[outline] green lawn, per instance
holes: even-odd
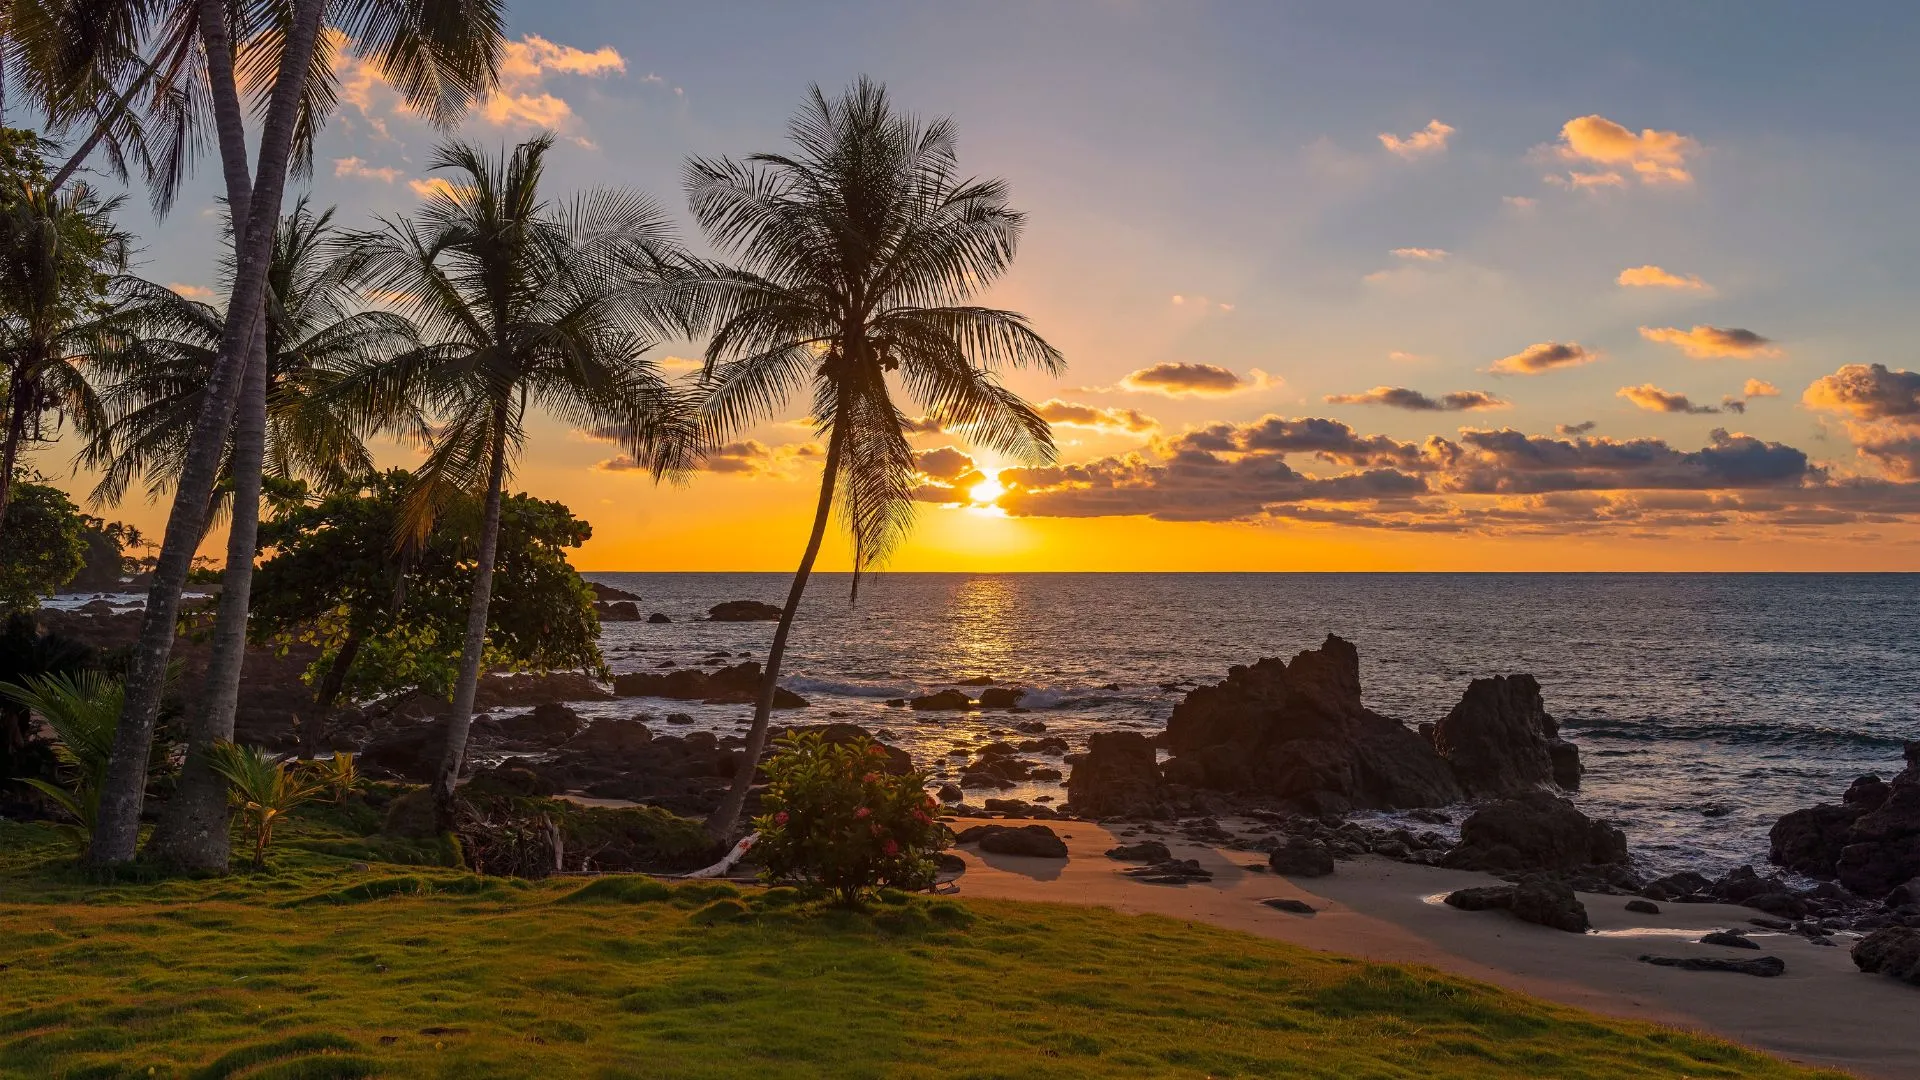
[[[217,880],[87,885],[59,867],[61,852],[38,827],[0,824],[0,1077],[427,1077],[1330,1077],[1779,1077],[1816,1075],[1717,1041],[1581,1013],[1427,970],[1349,961],[1202,925],[1076,907],[895,896],[866,914],[817,911],[791,891],[664,883],[638,876],[528,883],[483,879],[441,868],[370,864],[291,845],[338,849],[317,823],[294,821],[272,871]]]

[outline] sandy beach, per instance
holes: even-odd
[[[1211,882],[1173,886],[1142,883],[1118,873],[1128,865],[1104,857],[1104,850],[1133,839],[1086,821],[1049,822],[1070,848],[1067,861],[979,853],[972,846],[956,849],[969,866],[958,882],[963,896],[1099,905],[1123,912],[1197,920],[1321,950],[1381,961],[1420,963],[1568,1005],[1720,1035],[1801,1063],[1828,1066],[1883,1080],[1920,1077],[1920,991],[1856,971],[1846,947],[1815,946],[1799,936],[1752,930],[1761,953],[1698,944],[1700,934],[1723,927],[1749,927],[1752,909],[1723,905],[1663,905],[1659,916],[1625,912],[1626,897],[1581,894],[1596,931],[1582,936],[1520,922],[1504,912],[1463,912],[1434,901],[1439,893],[1498,880],[1483,874],[1419,866],[1372,857],[1340,862],[1332,877],[1295,880],[1267,873],[1262,855],[1184,842],[1175,834],[1155,834],[1180,858],[1195,858],[1215,875]],[[1643,953],[1673,956],[1780,957],[1788,970],[1777,978],[1665,968],[1636,962]],[[1273,896],[1301,899],[1317,909],[1314,915],[1289,914],[1258,903]],[[961,820],[955,828],[989,822]]]

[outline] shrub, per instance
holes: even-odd
[[[229,742],[218,742],[213,747],[212,767],[230,783],[230,801],[242,811],[243,822],[253,841],[253,866],[264,867],[265,852],[271,841],[274,824],[288,812],[317,795],[322,788],[303,770],[293,769],[287,759],[270,757],[257,747],[241,747]]]
[[[74,820],[59,827],[71,838],[82,856],[90,845],[98,811],[98,805],[123,699],[123,683],[90,669],[76,674],[58,674],[23,678],[20,684],[0,683],[0,695],[40,716],[57,737],[54,749],[66,788],[35,778],[24,778],[21,782],[35,788]]]
[[[885,749],[865,738],[830,744],[814,733],[784,737],[765,767],[769,782],[762,799],[763,815],[754,822],[760,836],[753,851],[769,879],[812,882],[831,891],[842,906],[859,906],[870,892],[882,887],[915,890],[929,888],[935,877],[934,853],[946,845],[947,832],[937,819],[937,803],[926,792],[922,773],[889,774]]]

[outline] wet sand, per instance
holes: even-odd
[[[958,880],[962,896],[1083,904],[1195,920],[1322,950],[1380,961],[1421,963],[1546,999],[1600,1012],[1716,1034],[1803,1064],[1841,1068],[1865,1077],[1920,1080],[1920,990],[1856,970],[1845,946],[1817,946],[1796,935],[1768,933],[1748,924],[1754,910],[1728,905],[1663,904],[1659,916],[1625,912],[1627,897],[1581,894],[1596,932],[1578,935],[1520,922],[1503,911],[1463,912],[1427,899],[1461,887],[1500,882],[1489,875],[1406,864],[1372,857],[1340,862],[1334,876],[1294,880],[1264,872],[1265,856],[1190,843],[1173,834],[1126,837],[1090,822],[1046,822],[1068,842],[1068,861],[982,854],[972,847],[957,849],[969,867]],[[1128,865],[1104,857],[1106,848],[1147,838],[1162,840],[1178,858],[1194,858],[1215,874],[1211,882],[1172,886],[1141,883],[1118,873]],[[1786,974],[1775,978],[1663,968],[1636,962],[1645,953],[1742,959],[1774,954],[1787,964]],[[1762,952],[1701,945],[1699,935],[1726,926],[1748,928]],[[1289,914],[1258,903],[1269,896],[1301,899],[1317,909],[1314,915]]]

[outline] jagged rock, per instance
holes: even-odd
[[[1822,804],[1789,813],[1778,819],[1769,832],[1769,860],[1794,872],[1815,877],[1832,877],[1853,825],[1865,811],[1857,806]]]
[[[1313,915],[1318,911],[1307,902],[1292,898],[1266,898],[1259,901],[1264,905],[1278,910],[1294,914],[1307,915]]]
[[[777,606],[760,602],[747,600],[737,600],[720,603],[710,608],[708,614],[709,620],[714,621],[740,622],[745,621],[775,621],[781,618],[784,610]]]
[[[1037,806],[1024,800],[989,798],[983,801],[983,808],[990,813],[1000,813],[1013,818],[1028,818],[1051,819],[1057,816],[1054,811],[1046,807]]]
[[[1523,878],[1514,888],[1510,908],[1515,917],[1523,921],[1575,933],[1586,933],[1591,927],[1587,911],[1571,887],[1562,882],[1543,876],[1531,875]]]
[[[1120,861],[1131,861],[1152,863],[1166,861],[1172,858],[1169,848],[1162,842],[1149,840],[1108,849],[1105,853],[1106,857]]]
[[[638,607],[631,601],[595,602],[595,611],[602,622],[622,622],[639,621],[641,617]]]
[[[481,718],[474,721],[471,737],[477,741],[490,740],[504,744],[513,749],[551,748],[563,744],[581,732],[586,723],[570,708],[558,703],[542,703],[528,713],[498,719]]]
[[[1319,649],[1302,652],[1289,663],[1272,658],[1230,669],[1226,682],[1195,689],[1175,708],[1165,730],[1165,743],[1175,756],[1162,770],[1167,782],[1197,788],[1282,799],[1311,812],[1341,813],[1358,808],[1395,809],[1449,804],[1462,798],[1451,768],[1430,746],[1401,724],[1362,706],[1357,652],[1352,644],[1331,634]]]
[[[1069,803],[1080,815],[1094,817],[1139,816],[1161,817],[1170,815],[1169,794],[1161,776],[1156,749],[1147,737],[1137,732],[1092,733],[1088,741],[1088,751],[1073,767],[1066,783]]]
[[[964,791],[957,785],[951,783],[941,784],[935,795],[942,803],[960,803],[964,798]]]
[[[1431,742],[1436,751],[1450,763],[1464,793],[1473,798],[1503,797],[1546,787],[1577,788],[1581,771],[1577,749],[1559,737],[1557,721],[1545,711],[1538,682],[1529,674],[1473,679],[1459,703],[1432,729]]]
[[[1642,914],[1657,915],[1661,913],[1659,906],[1651,901],[1643,899],[1633,899],[1626,902],[1624,906],[1625,910],[1633,913]]]
[[[972,699],[965,692],[955,689],[945,689],[932,694],[913,698],[908,701],[909,707],[917,711],[965,711],[975,707]]]
[[[597,602],[636,601],[643,599],[641,595],[597,582],[587,580],[586,584],[593,592]]]
[[[614,693],[624,697],[639,696],[659,697],[680,700],[699,700],[707,704],[755,704],[760,690],[762,671],[759,662],[748,660],[735,665],[719,667],[709,672],[691,668],[678,668],[662,672],[635,672],[613,676]],[[800,708],[809,705],[806,700],[781,687],[775,687],[774,709]]]
[[[1023,688],[990,686],[981,691],[978,702],[979,707],[983,709],[1010,709],[1018,706],[1026,692]]]
[[[1851,956],[1860,971],[1871,974],[1882,974],[1920,987],[1920,929],[1906,926],[1880,928],[1853,945]]]
[[[1169,858],[1146,866],[1130,868],[1120,872],[1124,875],[1147,883],[1164,884],[1186,884],[1192,882],[1213,880],[1212,872],[1201,867],[1197,860],[1182,860]]]
[[[1689,971],[1708,971],[1738,973],[1764,977],[1775,977],[1785,973],[1786,965],[1777,957],[1765,956],[1748,960],[1732,960],[1709,957],[1666,957],[1643,955],[1638,960],[1652,965],[1672,967]]]
[[[1705,935],[1700,939],[1700,943],[1725,947],[1753,950],[1760,950],[1759,944],[1750,940],[1737,932],[1724,930],[1711,932]]]
[[[1018,828],[998,825],[981,825],[964,830],[956,838],[956,844],[977,843],[982,852],[1007,855],[1065,859],[1069,856],[1066,845],[1051,828],[1041,825],[1030,825]]]
[[[646,620],[649,624],[668,624],[672,622],[671,618],[665,614],[660,612],[654,612],[649,614]]]
[[[1471,887],[1455,890],[1447,894],[1443,902],[1447,905],[1464,911],[1503,910],[1511,907],[1515,890],[1512,885]]]
[[[645,723],[637,719],[610,718],[595,721],[565,743],[565,749],[593,752],[625,753],[639,748],[652,741],[652,733]]]
[[[1653,900],[1671,902],[1685,898],[1708,893],[1713,885],[1712,880],[1695,871],[1682,871],[1661,877],[1645,884],[1640,891],[1643,896]]]
[[[1848,834],[1848,842],[1836,863],[1835,873],[1840,883],[1861,896],[1881,896],[1920,874],[1920,742],[1909,742],[1905,749],[1907,767],[1887,785],[1884,800],[1856,820]]]
[[[611,700],[615,695],[595,680],[579,673],[556,672],[542,675],[523,673],[485,676],[479,680],[476,691],[475,708],[477,712],[506,707],[519,707],[593,700]]]
[[[1566,800],[1538,791],[1484,805],[1462,822],[1461,842],[1444,855],[1442,866],[1499,873],[1547,870],[1574,870],[1591,865],[1624,863],[1627,859],[1626,839],[1620,830],[1590,819]]]
[[[518,759],[511,759],[495,767],[477,769],[461,790],[463,795],[502,794],[526,797],[543,797],[558,794],[561,789],[553,777],[517,763]]]
[[[1335,870],[1333,857],[1324,845],[1301,837],[1293,837],[1269,854],[1268,865],[1272,872],[1285,876],[1296,877],[1319,877],[1332,874]]]

